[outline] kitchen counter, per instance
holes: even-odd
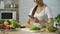
[[[17,28],[17,30],[16,31],[12,31],[0,32],[0,34],[57,34],[59,33],[49,32],[32,32],[21,30],[21,28]]]

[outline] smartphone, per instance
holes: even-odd
[[[29,15],[28,14],[29,17],[34,18],[33,16]]]

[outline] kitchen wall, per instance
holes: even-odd
[[[33,0],[20,0],[20,7],[19,11],[20,9],[19,15],[19,19],[21,20],[19,20],[21,24],[25,24],[26,18],[28,17],[28,13],[29,13],[31,8],[35,5],[33,2]],[[44,0],[45,5],[46,4],[52,9],[53,17],[56,17],[60,12],[60,0]]]
[[[53,17],[54,17],[58,14],[60,13],[60,0],[44,0],[44,4],[45,3],[51,8],[53,13]]]
[[[25,21],[27,17],[29,12],[30,12],[30,10],[34,5],[32,1],[33,0],[20,0],[20,7],[19,11],[20,9],[19,16],[20,16],[19,19],[21,20],[19,20],[21,24],[25,24]]]

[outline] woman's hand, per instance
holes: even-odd
[[[30,16],[30,20],[36,23],[40,22],[39,21],[36,17],[32,18]]]

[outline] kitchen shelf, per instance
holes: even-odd
[[[17,8],[3,8],[5,9],[0,9],[0,11],[17,11],[19,9]]]

